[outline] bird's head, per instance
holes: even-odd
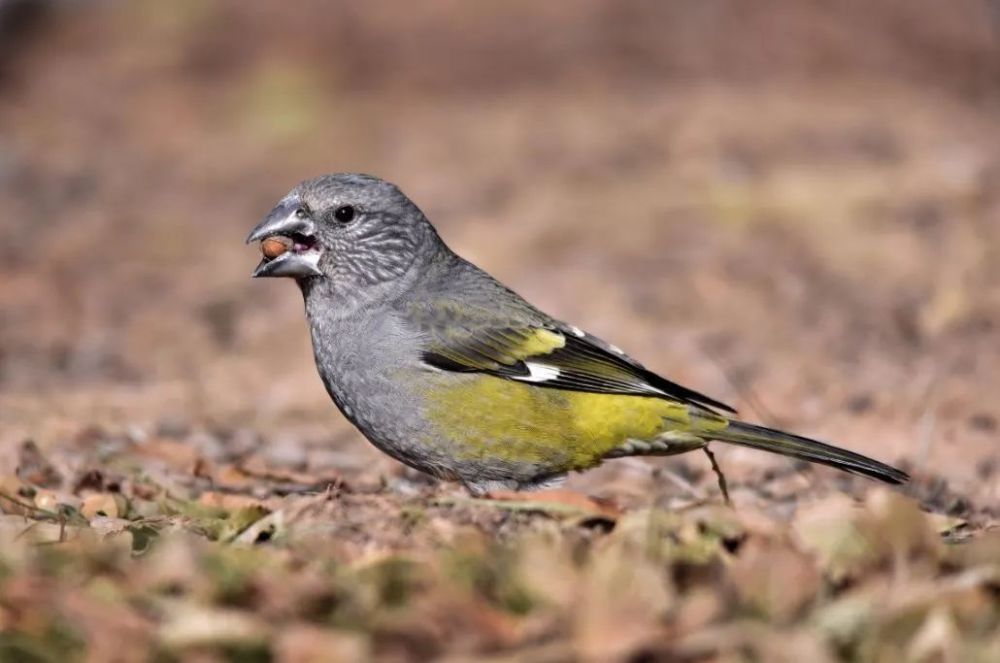
[[[304,284],[321,278],[333,281],[335,286],[361,288],[394,280],[403,276],[417,259],[430,255],[441,243],[436,233],[422,213],[395,185],[371,176],[355,174],[335,174],[322,176],[301,183],[285,196],[250,233],[246,242],[262,241],[263,258],[253,273],[253,277],[291,277]]]

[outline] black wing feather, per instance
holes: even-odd
[[[667,398],[706,409],[736,413],[735,409],[719,401],[661,377],[625,355],[602,346],[602,342],[592,337],[562,330],[549,328],[562,334],[566,340],[565,346],[526,360],[559,369],[558,377],[530,383],[540,387],[599,393],[640,395]],[[429,349],[423,353],[423,362],[442,370],[457,372],[479,372],[507,379],[524,381],[532,375],[524,360],[514,359],[504,351],[504,347],[515,347],[537,328],[520,329],[506,328],[487,331],[481,338],[467,337],[458,342],[452,338],[449,344],[453,347]]]

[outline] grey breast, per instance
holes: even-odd
[[[407,328],[397,312],[387,307],[343,317],[310,312],[310,323],[315,359],[324,385],[342,413],[378,448],[401,462],[438,476],[451,476],[449,455],[434,443],[440,440],[424,417],[422,382],[432,377],[431,370],[420,361],[419,337]]]

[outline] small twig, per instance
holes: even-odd
[[[6,493],[7,492],[0,491],[0,499],[6,500],[20,507],[36,514],[39,514],[47,518],[54,520],[58,518],[58,513],[47,510],[36,506],[36,505],[25,502]]]
[[[732,505],[730,498],[726,479],[714,455],[707,444],[702,449],[709,458],[713,472],[716,474],[718,485],[724,498],[726,504],[730,506]]]
[[[768,408],[762,402],[749,382],[736,376],[723,359],[709,344],[702,344],[700,347],[704,355],[713,362],[722,376],[741,399],[746,402],[750,409],[760,421],[769,426],[782,429],[786,424],[784,417],[778,417]],[[807,471],[811,471],[811,466],[804,461],[795,461],[789,465],[796,474],[803,476]],[[724,488],[725,480],[718,468],[711,453],[706,448],[706,454],[712,459],[713,467],[719,475],[719,482],[724,494],[727,494]],[[828,481],[823,476],[813,474],[821,481]],[[730,503],[727,495],[726,502]]]

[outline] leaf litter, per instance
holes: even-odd
[[[58,16],[5,60],[0,125],[18,127],[0,146],[0,203],[4,208],[0,343],[0,661],[659,660],[682,661],[996,661],[998,653],[996,344],[1000,169],[992,70],[997,48],[975,7],[880,3],[865,13],[804,9],[795,17],[763,7],[730,26],[703,20],[703,12],[671,11],[663,25],[682,39],[665,39],[631,3],[599,3],[601,11],[547,8],[541,30],[560,34],[558,49],[527,31],[517,2],[354,13],[336,40],[316,25],[345,25],[342,2],[268,15],[246,2],[184,3],[178,16],[104,3]],[[906,456],[915,484],[893,493],[855,479],[783,466],[733,449],[717,449],[733,508],[723,506],[704,457],[612,464],[591,473],[599,494],[514,495],[476,501],[379,460],[332,410],[313,368],[297,297],[245,281],[252,255],[238,241],[279,184],[329,163],[331,144],[342,158],[392,175],[430,210],[448,240],[551,311],[618,342],[656,368],[739,401],[765,423],[826,434],[893,462]],[[758,59],[760,34],[774,35],[784,48]],[[223,241],[201,243],[207,209]],[[597,210],[619,210],[620,233]],[[104,111],[127,103],[127,124]],[[414,65],[429,78],[414,87]]]
[[[986,512],[960,518],[930,511],[917,500],[887,489],[806,498],[789,517],[742,502],[730,508],[718,495],[694,501],[685,490],[664,504],[630,506],[568,490],[469,497],[451,487],[401,481],[359,491],[340,477],[312,474],[309,467],[287,471],[223,454],[210,463],[177,438],[148,442],[124,441],[110,456],[69,446],[52,450],[51,459],[30,443],[22,446],[16,467],[5,470],[0,505],[0,660],[36,661],[255,660],[511,660],[633,660],[851,660],[989,661],[1000,654],[1000,531]],[[915,488],[932,498],[934,485]]]

